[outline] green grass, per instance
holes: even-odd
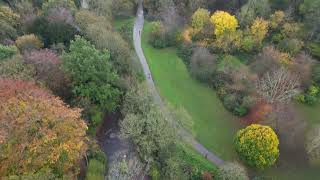
[[[297,102],[296,107],[303,117],[305,117],[305,119],[309,127],[311,127],[316,124],[320,124],[320,103],[319,101],[314,105],[312,106],[300,103],[298,103]]]
[[[236,119],[226,111],[217,96],[212,89],[191,78],[186,68],[181,59],[178,58],[176,54],[176,49],[172,48],[160,49],[156,49],[149,45],[147,38],[148,34],[150,31],[150,24],[145,22],[142,44],[143,49],[154,78],[156,86],[161,96],[167,101],[177,107],[183,107],[191,116],[195,125],[196,138],[207,148],[225,160],[229,160],[235,158],[235,153],[232,144],[237,126]]]
[[[89,162],[89,163],[86,176],[86,180],[103,180],[106,178],[104,177],[105,171],[105,165],[101,162],[95,159],[91,159]]]
[[[131,18],[123,18],[115,19],[113,23],[113,25],[116,31],[117,29],[117,31],[126,24],[129,23],[133,23],[134,21],[134,17],[129,17]]]
[[[210,172],[214,174],[217,172],[217,167],[210,162],[204,157],[193,149],[191,146],[187,145],[180,144],[179,146],[178,144],[179,152],[179,156],[182,161],[192,166],[197,168],[200,172]]]

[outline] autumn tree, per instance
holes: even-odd
[[[196,11],[195,11],[191,18],[192,19],[191,22],[192,28],[197,31],[201,31],[205,26],[207,24],[210,22],[210,12],[208,10],[201,8],[200,8]]]
[[[40,50],[35,50],[28,52],[24,53],[23,58],[24,62],[27,64],[34,66],[36,73],[35,79],[45,84],[48,88],[61,97],[65,97],[69,96],[70,93],[68,89],[70,88],[68,80],[69,81],[64,72],[60,69],[61,61],[59,55],[55,52],[51,50],[47,49],[42,49]]]
[[[274,13],[270,15],[269,21],[270,23],[270,27],[273,29],[277,29],[281,26],[285,19],[285,13],[282,11],[275,11]]]
[[[279,157],[279,148],[278,150],[279,142],[278,138],[275,133],[269,126],[265,126],[256,124],[251,124],[253,125],[248,126],[244,129],[238,131],[234,142],[235,144],[235,148],[237,152],[242,160],[249,165],[261,169],[273,165]]]
[[[286,103],[290,101],[292,97],[293,97],[299,92],[300,84],[300,77],[292,73],[285,68],[280,68],[266,73],[263,77],[259,79],[256,85],[256,88],[258,93],[262,98],[271,103]]]
[[[98,105],[102,108],[106,109],[111,110],[115,109],[118,105],[119,99],[121,92],[117,86],[118,76],[116,72],[112,70],[112,66],[110,63],[110,55],[108,51],[100,51],[95,48],[92,44],[80,36],[76,36],[75,40],[71,41],[69,52],[63,53],[62,60],[63,58],[62,67],[66,74],[70,75],[72,83],[72,91],[76,97],[83,98],[89,98],[90,102]]]
[[[233,16],[226,12],[222,11],[216,11],[211,17],[210,19],[212,24],[214,25],[214,32],[216,36],[219,36],[226,32],[234,32],[238,26],[238,22],[235,16]]]
[[[12,9],[6,6],[0,6],[0,41],[1,41],[7,38],[13,39],[16,38],[17,34],[17,32],[16,28],[18,25],[20,16],[12,11]]]
[[[0,82],[0,138],[0,161],[1,165],[0,170],[0,176],[15,175],[21,175],[40,171],[47,168],[52,169],[57,177],[70,176],[74,179],[79,172],[79,163],[86,151],[86,124],[81,118],[81,113],[80,109],[71,109],[58,98],[51,95],[48,91],[44,90],[32,83],[20,81],[1,79]]]
[[[250,32],[256,42],[257,45],[260,46],[262,45],[262,42],[265,38],[268,32],[268,21],[265,20],[261,18],[256,18],[253,22],[250,28]]]

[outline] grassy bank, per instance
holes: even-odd
[[[158,90],[161,96],[167,101],[177,107],[183,107],[191,116],[195,124],[196,138],[210,150],[225,160],[233,159],[235,155],[232,145],[234,135],[237,128],[237,120],[227,112],[222,105],[213,90],[191,78],[186,68],[181,59],[176,56],[176,49],[172,48],[158,49],[153,48],[147,41],[147,37],[150,30],[150,25],[146,21],[144,28],[142,43],[143,49],[149,65]]]

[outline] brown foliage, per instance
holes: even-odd
[[[45,167],[52,169],[59,174],[71,174],[74,178],[78,172],[79,167],[78,165],[80,160],[86,152],[86,140],[85,136],[87,127],[85,123],[81,118],[81,109],[71,109],[58,98],[53,96],[47,91],[40,88],[32,83],[28,82],[0,79],[0,164],[0,177],[13,174],[20,175],[26,173],[31,173],[36,172]]]
[[[246,115],[243,119],[242,117],[242,122],[246,125],[254,124],[264,120],[267,116],[272,110],[272,106],[265,102],[261,101],[257,103],[251,108],[251,109],[248,115]]]
[[[50,89],[56,94],[60,96],[65,97],[69,95],[68,87],[69,81],[66,77],[64,73],[60,70],[60,58],[57,53],[51,50],[47,49],[44,49],[40,50],[35,50],[30,52],[26,52],[23,57],[24,61],[28,64],[32,64],[35,68],[36,72],[36,80],[43,82]]]

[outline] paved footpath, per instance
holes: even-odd
[[[133,41],[135,50],[138,56],[144,72],[146,79],[148,85],[152,92],[153,92],[155,100],[160,106],[164,105],[162,101],[160,96],[156,90],[154,82],[152,78],[152,75],[142,49],[141,44],[141,36],[143,28],[144,22],[144,17],[143,12],[142,1],[140,0],[133,31]],[[219,166],[225,163],[224,162],[224,161],[217,156],[206,149],[203,145],[196,141],[194,137],[186,130],[180,126],[176,123],[173,123],[173,126],[179,128],[179,133],[187,143],[188,143],[198,152],[204,156],[210,161],[216,165]]]

